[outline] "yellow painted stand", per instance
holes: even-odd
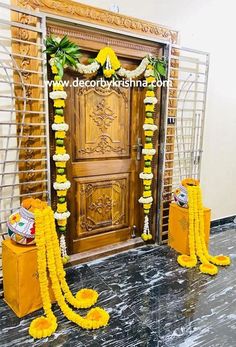
[[[188,214],[189,210],[187,208],[183,208],[174,203],[170,203],[169,220],[168,241],[168,245],[180,253],[189,255],[188,235],[189,225],[189,219]],[[206,245],[208,246],[210,230],[211,209],[207,208],[204,208],[204,221],[205,235]]]
[[[3,278],[4,300],[8,304],[18,317],[22,317],[42,307],[37,267],[37,251],[36,246],[25,246],[14,243],[11,239],[2,242],[2,256]],[[52,294],[50,298],[53,298]]]

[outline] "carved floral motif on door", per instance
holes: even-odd
[[[96,104],[93,110],[92,109],[92,113],[90,116],[94,121],[101,131],[102,132],[106,131],[108,129],[112,122],[117,116],[109,106],[109,105],[106,104],[106,101],[104,97],[101,101],[99,101],[97,105]]]
[[[105,153],[107,158],[116,158],[129,156],[130,152],[129,139],[130,135],[127,129],[130,129],[130,92],[128,88],[120,88],[112,89],[97,87],[93,88],[87,88],[79,89],[76,95],[75,113],[77,118],[75,126],[76,130],[76,159],[97,159],[102,158]]]
[[[99,231],[99,228],[107,228],[107,231],[127,224],[128,220],[128,192],[127,188],[128,182],[128,174],[120,174],[116,179],[113,175],[100,177],[100,181],[98,182],[92,177],[87,183],[87,179],[77,179],[78,188],[77,201],[79,210],[78,231],[79,235],[88,232]]]

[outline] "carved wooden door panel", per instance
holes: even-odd
[[[69,103],[65,111],[70,128],[69,133],[70,144],[69,144],[71,160],[69,166],[69,174],[72,185],[69,195],[69,207],[71,211],[70,224],[70,230],[72,230],[72,252],[74,253],[91,249],[125,240],[130,239],[133,225],[139,227],[140,219],[136,218],[140,207],[137,201],[139,192],[139,181],[138,174],[140,170],[140,162],[136,161],[136,151],[135,146],[140,126],[139,119],[142,123],[141,111],[139,102],[132,106],[131,100],[139,98],[142,93],[128,88],[109,88],[95,87],[93,88],[69,88],[67,92]],[[73,76],[67,73],[66,78],[72,81]],[[140,113],[141,120],[136,116]]]
[[[77,120],[75,125],[76,139],[76,148],[75,159],[77,160],[106,158],[107,159],[125,157],[129,157],[130,153],[130,133],[130,92],[128,88],[118,88],[114,89],[97,87],[98,88],[82,88],[76,91],[75,108],[75,116]]]

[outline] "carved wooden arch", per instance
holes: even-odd
[[[150,22],[102,9],[83,4],[69,0],[12,0],[13,3],[21,7],[33,9],[38,9],[44,13],[57,15],[68,18],[75,19],[88,23],[92,23],[110,28],[122,30],[146,36],[153,37],[168,41],[174,43],[178,43],[178,32],[163,26]]]

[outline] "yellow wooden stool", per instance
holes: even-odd
[[[168,245],[180,253],[189,255],[188,231],[189,229],[189,211],[187,208],[183,208],[179,206],[175,203],[170,204],[169,214],[168,237]],[[205,235],[206,245],[208,246],[209,239],[210,229],[211,209],[207,208],[204,208],[204,223]]]
[[[3,278],[4,300],[8,304],[18,317],[22,317],[42,307],[42,303],[38,278],[37,261],[37,250],[36,246],[26,246],[17,244],[9,239],[2,242],[2,258]],[[50,298],[53,298],[52,294]]]

